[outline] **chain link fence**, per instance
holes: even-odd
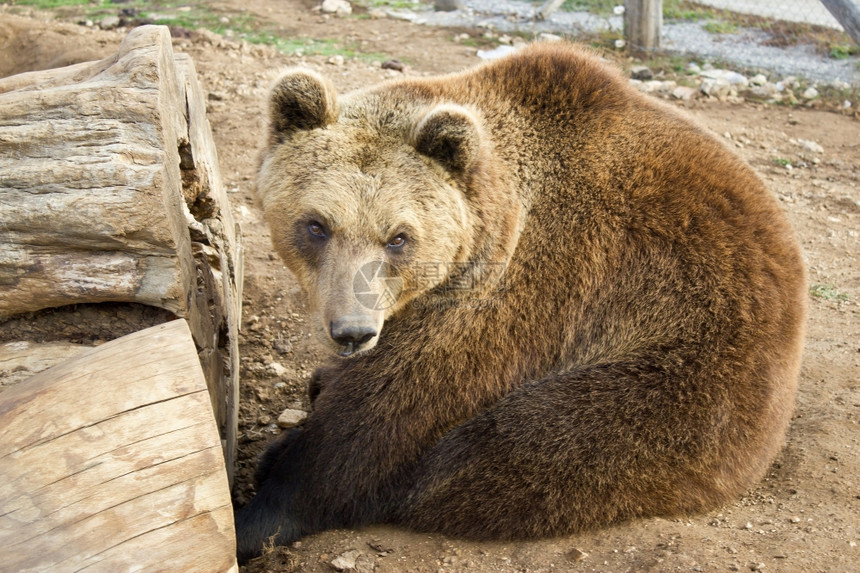
[[[817,81],[834,84],[860,85],[860,48],[820,0],[663,0],[660,48],[668,52],[682,53],[749,69],[767,69],[782,75],[801,75]],[[624,0],[567,0],[558,10],[587,13],[602,20],[602,29],[580,30],[583,35],[603,34],[604,43],[624,46]]]

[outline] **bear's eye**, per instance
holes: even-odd
[[[400,234],[391,239],[386,246],[392,249],[397,249],[401,248],[405,245],[406,241],[406,237],[402,234]]]
[[[327,235],[323,225],[316,221],[311,221],[308,225],[308,230],[311,235],[317,238],[323,239],[327,238]]]

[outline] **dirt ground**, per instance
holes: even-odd
[[[474,571],[503,572],[596,571],[860,571],[860,273],[860,122],[848,115],[799,107],[770,106],[751,102],[725,103],[700,99],[682,103],[695,119],[731,143],[768,183],[798,231],[810,269],[810,322],[796,411],[784,449],[763,481],[741,499],[709,514],[674,520],[642,520],[587,534],[523,543],[477,543],[379,526],[358,530],[331,531],[308,537],[242,569],[246,572],[333,571],[332,559],[355,550],[357,571],[398,572]],[[380,56],[329,62],[327,56],[297,57],[206,33],[175,33],[174,49],[191,54],[208,97],[210,120],[234,213],[242,227],[246,256],[241,364],[240,466],[233,498],[241,505],[253,495],[251,476],[257,454],[279,430],[274,422],[285,407],[309,408],[305,390],[308,377],[328,352],[316,340],[306,306],[292,276],[272,253],[269,234],[253,197],[255,153],[262,140],[262,111],[268,87],[285,67],[303,63],[324,72],[342,92],[405,73],[380,68],[382,56],[408,62],[407,74],[429,75],[457,70],[478,63],[474,48],[454,37],[466,32],[477,38],[480,32],[426,28],[398,20],[325,17],[312,10],[314,2],[231,1],[211,3],[210,8],[244,12],[276,25],[282,34],[347,40],[357,52]],[[0,76],[99,58],[113,53],[125,30],[104,31],[64,22],[50,14],[23,12],[0,5]]]

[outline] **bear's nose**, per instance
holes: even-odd
[[[330,335],[333,340],[347,349],[351,352],[356,350],[377,335],[378,333],[375,323],[371,317],[354,316],[350,316],[331,321],[330,326]]]

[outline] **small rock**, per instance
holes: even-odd
[[[689,62],[691,63],[688,63],[685,69],[688,74],[700,74],[702,70],[702,69],[698,64],[694,62]]]
[[[382,62],[381,67],[383,69],[388,69],[403,72],[408,68],[404,63],[396,59],[392,59]]]
[[[112,29],[118,27],[120,23],[119,17],[115,16],[107,16],[99,22],[99,26],[103,29]]]
[[[331,65],[340,66],[344,65],[344,56],[338,54],[328,58],[327,63]]]
[[[350,3],[346,0],[324,0],[319,8],[323,13],[332,14],[339,16],[346,16],[352,14],[352,8]]]
[[[819,91],[814,87],[809,87],[803,92],[802,96],[804,99],[811,100],[819,97]]]
[[[562,37],[555,34],[547,33],[545,32],[538,35],[538,40],[545,42],[558,42],[562,40]]]
[[[705,78],[699,88],[702,93],[708,96],[720,99],[724,99],[729,96],[732,90],[732,86],[730,82],[724,78]]]
[[[821,145],[814,141],[808,140],[798,139],[797,144],[799,145],[806,151],[814,153],[824,153],[824,149]]]
[[[758,74],[749,79],[749,84],[753,86],[764,86],[767,82],[767,77],[763,74]]]
[[[706,78],[717,80],[721,79],[727,81],[730,85],[743,88],[749,86],[749,80],[741,74],[733,71],[720,69],[713,69],[711,70],[706,70],[701,72],[701,75]]]
[[[760,562],[755,564],[751,566],[751,570],[754,571],[760,571],[764,570],[766,566],[765,564]]]
[[[631,76],[633,79],[644,80],[649,80],[653,78],[653,72],[646,66],[633,66],[631,69]]]
[[[307,412],[301,410],[291,409],[285,409],[278,418],[277,425],[281,428],[291,428],[299,425],[307,418],[308,414]]]
[[[684,86],[678,86],[672,91],[672,95],[674,98],[686,101],[693,99],[698,92],[695,88]]]
[[[577,562],[581,561],[587,558],[589,554],[577,548],[573,548],[568,552],[566,556],[568,560],[572,561]]]
[[[356,561],[361,554],[360,550],[350,550],[338,556],[329,563],[338,571],[343,571],[354,570],[356,566]]]
[[[266,374],[275,377],[282,377],[286,375],[289,371],[288,369],[279,363],[273,362],[266,365],[265,370]]]
[[[463,8],[462,0],[436,0],[434,3],[434,9],[437,11],[453,11],[458,10]]]
[[[752,84],[752,87],[745,92],[745,96],[760,99],[771,99],[779,97],[779,93],[780,91],[776,85],[771,83],[765,83],[760,85]]]
[[[753,529],[751,528],[753,527],[751,522],[747,522],[743,527],[743,529],[749,530]]]
[[[273,349],[277,352],[281,354],[286,354],[292,351],[292,344],[289,340],[285,339],[276,339],[273,343]]]
[[[368,546],[370,547],[379,554],[383,556],[389,554],[394,553],[394,549],[393,549],[386,544],[378,540],[372,540],[368,542]]]

